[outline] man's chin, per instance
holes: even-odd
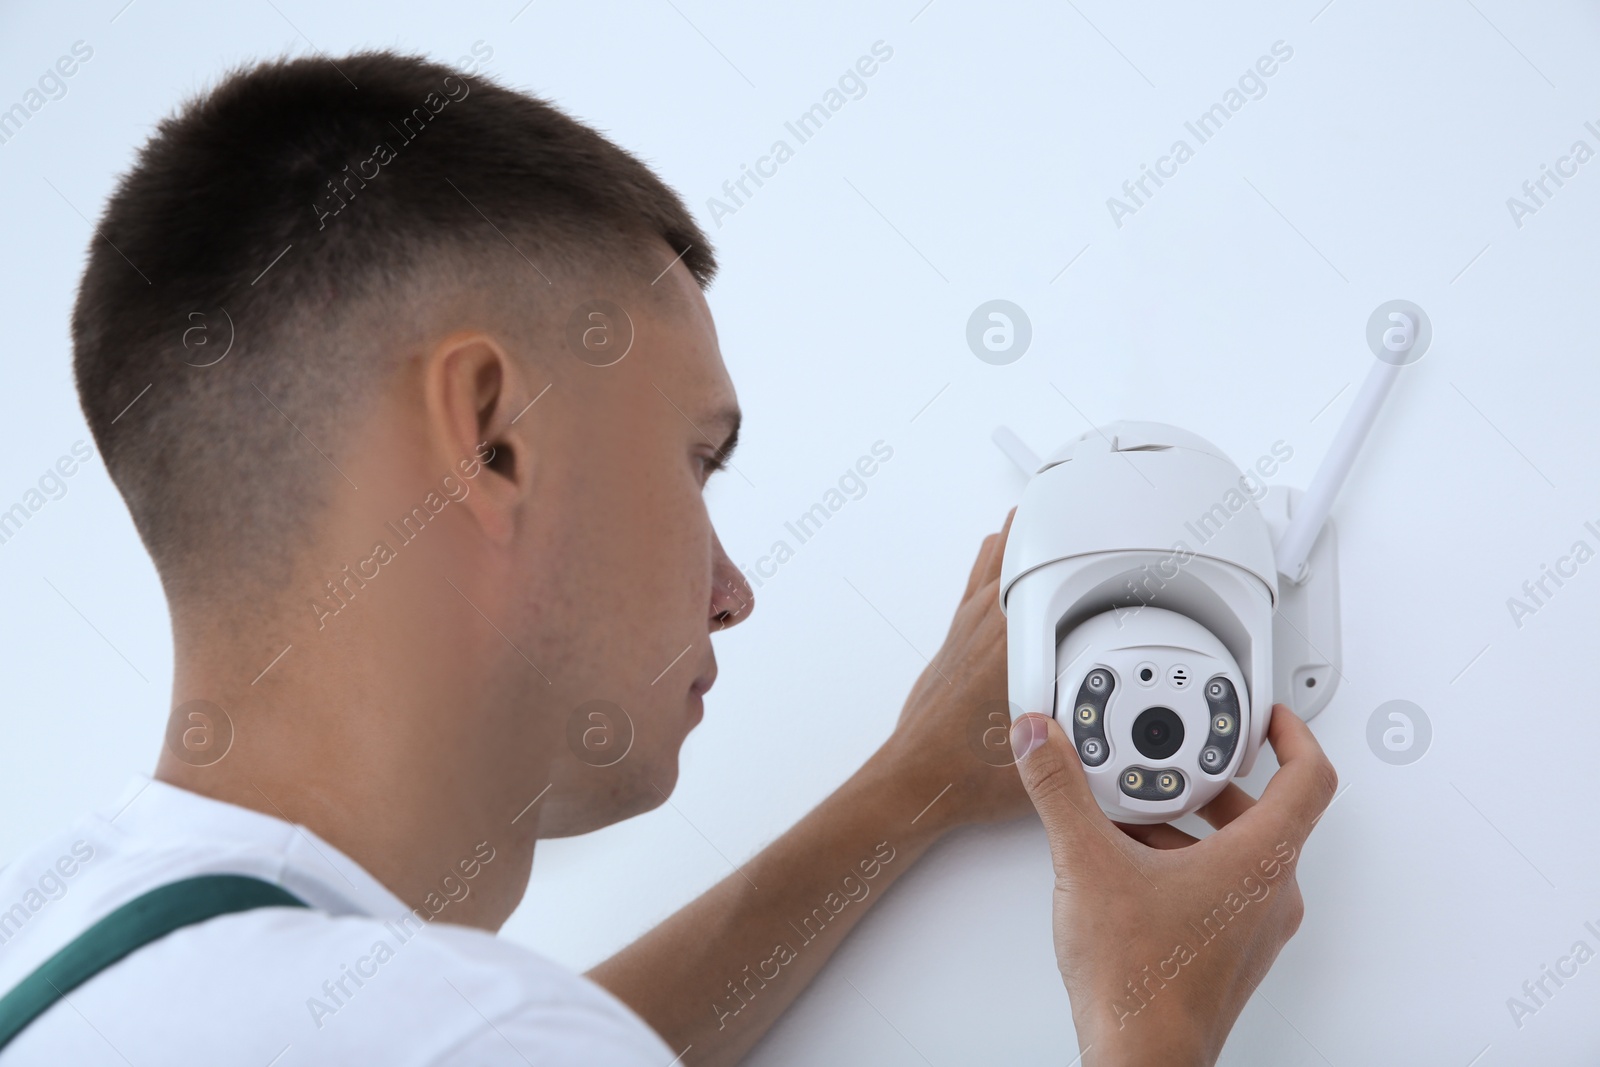
[[[590,786],[559,796],[546,797],[547,806],[540,816],[538,838],[545,839],[576,836],[592,832],[654,810],[664,804],[676,786],[678,767],[676,758],[655,773],[634,773],[596,781]],[[620,768],[610,768],[596,773],[603,774]]]

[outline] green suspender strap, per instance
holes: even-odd
[[[0,1049],[4,1049],[31,1022],[74,989],[134,951],[177,930],[218,916],[265,907],[308,907],[304,902],[277,885],[252,877],[237,875],[204,875],[158,887],[115,909],[63,948],[0,999]]]

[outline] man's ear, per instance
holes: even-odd
[[[472,490],[460,503],[472,513],[494,544],[507,544],[514,532],[518,503],[530,487],[533,462],[531,443],[514,433],[513,422],[538,394],[525,367],[511,357],[495,339],[480,332],[449,336],[428,355],[423,370],[423,389],[430,435],[450,473],[472,484]]]

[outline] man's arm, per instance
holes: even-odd
[[[1014,817],[1032,810],[1011,755],[1007,731],[1004,620],[998,608],[998,579],[1007,528],[985,539],[945,642],[912,690],[893,736],[838,790],[756,857],[631,945],[589,971],[590,976],[638,1012],[682,1056],[684,1064],[732,1064],[748,1051],[811,980],[867,910],[944,833],[960,824]]]
[[[913,797],[876,758],[759,855],[631,945],[591,970],[588,975],[630,1005],[661,1034],[688,1065],[735,1063],[758,1040],[816,974],[863,915],[949,826],[935,814],[940,804],[912,823],[938,789]]]

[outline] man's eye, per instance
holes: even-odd
[[[702,453],[699,457],[702,484],[714,474],[724,469],[725,463],[720,454],[708,454]]]

